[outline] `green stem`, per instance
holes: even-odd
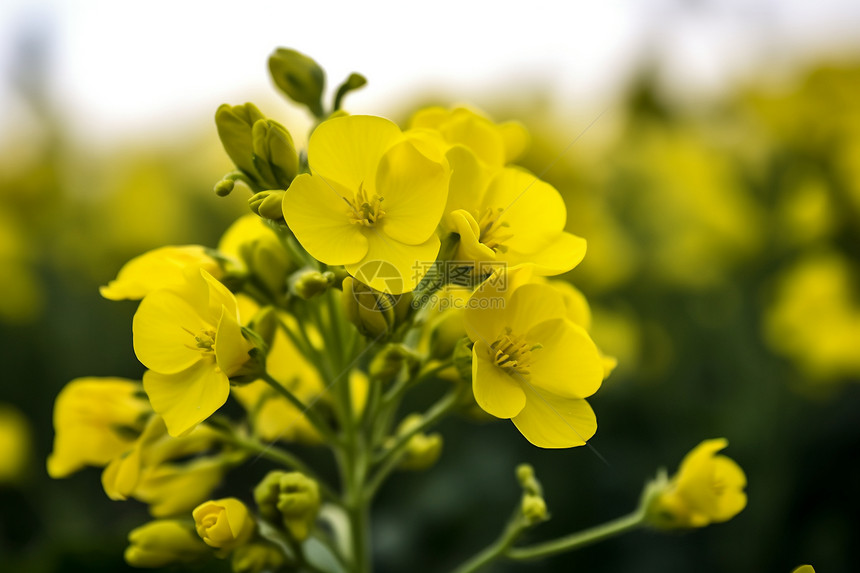
[[[339,442],[338,438],[325,420],[312,408],[307,406],[292,393],[267,373],[263,373],[261,378],[305,415],[318,432],[333,443]]]
[[[422,422],[397,438],[397,442],[380,456],[375,462],[378,468],[365,490],[365,497],[370,500],[391,472],[396,468],[401,454],[406,448],[411,438],[433,426],[450,412],[459,402],[460,393],[455,389],[438,401],[424,414]]]
[[[452,365],[452,361],[446,361],[418,374],[416,378],[412,380],[404,376],[399,377],[392,387],[382,397],[381,402],[374,411],[375,426],[371,442],[374,447],[379,445],[391,429],[391,424],[403,397],[408,389],[425,381],[446,368]]]
[[[595,527],[554,540],[525,547],[511,548],[505,553],[505,557],[516,560],[524,560],[535,559],[554,555],[564,552],[575,550],[638,528],[644,524],[646,513],[643,507],[630,514]]]
[[[518,509],[500,537],[492,544],[483,550],[468,561],[456,569],[454,573],[473,573],[488,565],[503,555],[516,540],[528,524]]]

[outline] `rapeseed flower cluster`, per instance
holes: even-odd
[[[47,467],[53,477],[64,477],[86,466],[103,467],[102,484],[110,499],[144,501],[156,520],[132,531],[126,558],[133,566],[150,567],[199,561],[209,557],[230,558],[235,571],[260,571],[287,567],[320,572],[309,544],[349,571],[369,571],[368,508],[374,495],[395,470],[428,470],[444,451],[444,440],[432,427],[450,414],[480,410],[491,417],[509,420],[529,442],[544,449],[584,446],[597,430],[597,419],[586,399],[598,391],[616,363],[591,340],[591,311],[581,291],[554,278],[574,268],[585,256],[586,240],[566,231],[566,207],[557,189],[514,162],[528,146],[528,132],[517,122],[496,123],[469,108],[427,108],[416,113],[405,129],[384,117],[346,114],[340,107],[345,94],[365,83],[354,73],[338,90],[330,109],[321,101],[326,74],[309,57],[281,48],[269,60],[276,86],[318,118],[306,150],[297,150],[289,131],[252,104],[220,107],[215,115],[218,134],[236,168],[214,186],[218,195],[249,189],[251,212],[228,229],[216,249],[193,245],[162,247],[131,260],[100,293],[109,300],[140,300],[132,325],[134,352],[145,370],[140,380],[86,378],[72,381],[55,401],[56,441]],[[709,462],[694,451],[684,463],[675,483],[659,495],[660,503],[689,526],[727,519],[746,503],[739,493],[726,502],[701,475]],[[550,518],[542,489],[530,469],[517,472],[525,493],[510,525],[510,546],[520,532]],[[250,458],[265,458],[281,468],[266,475],[251,495],[210,499],[225,477]],[[333,450],[340,473],[337,485],[303,460],[290,447],[298,442]],[[444,380],[448,391],[423,412],[401,413],[400,406],[411,389]],[[743,487],[735,464],[729,487]],[[723,474],[728,462],[715,459]]]

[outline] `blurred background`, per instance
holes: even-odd
[[[130,257],[167,243],[215,245],[224,228],[247,208],[242,192],[216,199],[211,186],[231,167],[216,138],[213,117],[218,104],[253,101],[303,141],[311,120],[276,95],[268,80],[266,57],[278,45],[309,53],[328,71],[330,85],[359,70],[370,84],[348,100],[350,112],[384,115],[402,122],[420,105],[468,103],[499,120],[520,119],[532,133],[532,148],[523,164],[560,189],[568,204],[568,230],[588,239],[587,259],[567,277],[584,291],[594,307],[594,338],[620,365],[592,401],[600,426],[591,450],[545,451],[532,448],[509,423],[482,424],[457,419],[442,427],[447,452],[428,474],[401,476],[384,489],[374,510],[378,571],[447,570],[496,537],[518,496],[513,467],[528,460],[544,483],[552,520],[531,535],[545,539],[614,518],[633,509],[643,483],[662,465],[673,471],[684,454],[704,438],[728,437],[730,454],[748,473],[749,506],[731,522],[684,534],[636,533],[542,563],[499,565],[498,571],[788,571],[804,562],[828,573],[856,570],[849,547],[860,538],[860,104],[860,3],[845,1],[671,1],[583,3],[499,2],[484,6],[442,1],[420,6],[396,2],[338,3],[220,2],[5,0],[0,6],[0,534],[0,563],[4,571],[122,571],[126,532],[147,519],[145,505],[107,500],[96,468],[53,482],[44,471],[51,445],[53,400],[61,387],[76,376],[141,376],[131,345],[131,319],[137,304],[105,301],[97,292]]]

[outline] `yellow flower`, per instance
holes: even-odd
[[[110,462],[102,474],[102,483],[106,493],[111,499],[122,500],[132,497],[150,505],[151,514],[157,517],[176,515],[187,512],[206,499],[221,481],[234,455],[200,455],[209,452],[218,441],[218,434],[208,427],[199,426],[186,435],[178,438],[168,436],[163,420],[154,414],[132,448]]]
[[[215,259],[208,255],[204,247],[195,245],[187,246],[167,246],[150,251],[132,259],[121,268],[116,279],[99,288],[101,296],[111,300],[140,300],[149,293],[158,289],[183,284],[186,268],[202,268],[215,277],[220,277],[222,271]]]
[[[449,146],[460,145],[467,147],[483,162],[489,165],[500,166],[515,160],[524,153],[529,143],[529,134],[520,123],[512,121],[496,124],[479,114],[465,107],[460,107],[450,110],[440,107],[429,107],[415,113],[410,121],[410,130],[430,130],[438,133]]]
[[[135,435],[142,430],[146,419],[151,412],[150,406],[143,395],[141,383],[118,378],[82,378],[71,381],[63,388],[56,399],[53,418],[55,433],[53,450],[47,461],[48,474],[54,478],[66,477],[87,465],[102,466],[129,449],[135,440]]]
[[[473,392],[478,405],[488,413],[499,418],[510,418],[522,434],[534,445],[545,448],[564,448],[582,445],[596,432],[596,420],[592,409],[584,399],[598,390],[603,378],[603,365],[599,352],[585,330],[568,319],[561,295],[550,286],[538,284],[525,284],[508,293],[503,278],[515,273],[496,275],[475,292],[463,314],[468,337],[474,342],[472,353],[472,378]]]
[[[125,561],[133,567],[146,568],[159,568],[174,564],[194,562],[208,554],[211,550],[203,543],[188,524],[177,520],[156,520],[145,524],[131,531],[128,538],[130,544],[124,554]]]
[[[767,341],[773,350],[792,359],[810,379],[817,381],[835,380],[860,373],[860,355],[857,351],[857,341],[860,337],[860,301],[851,261],[843,255],[833,252],[822,252],[805,257],[784,271],[778,278],[774,300],[768,309],[764,326]]]
[[[586,240],[564,231],[567,215],[565,204],[557,190],[534,175],[520,168],[508,167],[492,171],[481,165],[475,155],[465,147],[453,147],[446,155],[453,171],[442,227],[445,231],[459,235],[458,247],[455,259],[504,266],[532,265],[536,273],[542,275],[555,275],[568,271],[581,262],[586,252]]]
[[[152,292],[143,299],[133,319],[134,348],[137,357],[149,370],[143,376],[143,384],[154,410],[162,416],[171,435],[177,436],[189,431],[212,414],[225,403],[229,393],[229,377],[237,373],[248,359],[248,351],[253,347],[242,335],[236,300],[230,291],[203,269],[186,275],[186,281],[181,285]]]
[[[195,508],[192,513],[198,535],[209,546],[229,551],[249,541],[255,531],[255,523],[246,506],[236,498],[225,498],[220,500],[208,501]]]
[[[395,294],[412,291],[438,253],[440,243],[435,231],[446,202],[449,172],[446,166],[429,158],[414,144],[406,139],[395,124],[383,118],[370,116],[344,116],[325,121],[316,128],[309,141],[308,158],[312,174],[299,175],[289,187],[283,201],[284,218],[300,243],[312,256],[329,265],[344,265],[349,273],[379,291]]]
[[[685,456],[676,475],[669,481],[665,488],[651,503],[649,510],[652,523],[659,527],[672,528],[702,527],[714,522],[727,521],[743,510],[747,502],[747,497],[743,490],[746,484],[746,476],[737,463],[725,456],[716,454],[728,445],[727,439],[719,438],[704,441]]]
[[[30,461],[31,443],[31,433],[27,419],[18,409],[11,405],[0,402],[0,453],[0,485],[8,483],[16,483],[24,477]]]
[[[801,565],[792,571],[792,573],[815,573],[815,572],[814,568],[810,565]]]

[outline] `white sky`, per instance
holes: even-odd
[[[371,83],[349,99],[351,112],[379,113],[418,90],[442,88],[480,106],[499,94],[537,84],[548,85],[553,100],[565,108],[599,109],[649,53],[659,56],[667,85],[692,93],[718,93],[722,87],[764,70],[782,70],[853,45],[853,54],[860,54],[860,1],[815,0],[639,1],[555,1],[531,0],[480,2],[438,0],[431,2],[381,1],[351,2],[297,1],[67,0],[0,0],[0,136],[2,140],[27,112],[11,88],[10,73],[20,55],[22,40],[37,31],[46,39],[47,73],[52,102],[82,140],[102,145],[135,134],[153,134],[167,121],[182,125],[206,125],[221,102],[239,103],[271,93],[265,58],[277,46],[293,47],[316,58],[328,72],[330,88],[352,71],[361,71]]]

